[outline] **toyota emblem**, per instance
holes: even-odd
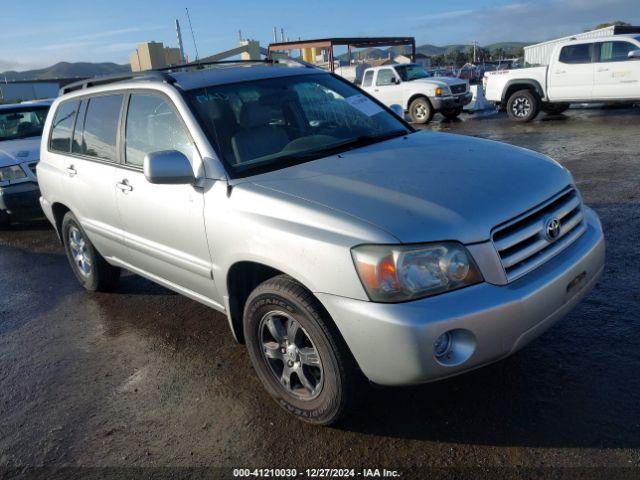
[[[561,226],[560,220],[555,217],[547,220],[545,227],[545,231],[546,237],[549,242],[554,242],[560,236]]]

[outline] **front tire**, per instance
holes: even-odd
[[[511,95],[507,103],[507,113],[510,119],[517,122],[529,122],[535,119],[539,112],[541,103],[536,93],[530,90],[525,89],[516,92]]]
[[[314,424],[327,425],[336,423],[347,410],[350,403],[355,399],[354,390],[360,379],[354,360],[324,309],[315,297],[299,283],[284,274],[263,282],[253,291],[247,300],[244,312],[244,331],[248,352],[254,368],[267,391],[281,407],[305,421]]]
[[[432,119],[434,115],[434,111],[432,106],[429,100],[425,97],[419,97],[412,101],[409,107],[409,116],[412,123],[419,124],[424,124],[429,123]]]
[[[109,264],[95,248],[82,228],[73,213],[67,212],[63,219],[62,226],[62,237],[67,258],[76,277],[82,286],[89,291],[112,291],[119,281],[120,269]]]

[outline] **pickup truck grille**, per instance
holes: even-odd
[[[458,85],[453,85],[450,87],[452,94],[456,95],[457,94],[461,94],[466,92],[466,84],[456,84]]]
[[[570,188],[553,197],[541,205],[526,213],[494,229],[492,239],[498,253],[509,282],[518,278],[541,265],[575,241],[586,229],[582,208],[582,201],[576,189]],[[555,230],[551,224],[552,219],[559,220],[559,229]]]

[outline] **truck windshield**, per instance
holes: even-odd
[[[233,176],[240,177],[271,170],[279,169],[409,133],[412,129],[384,107],[347,82],[328,74],[307,74],[207,87],[190,91],[189,95],[193,108],[210,140]]]
[[[427,78],[431,76],[424,68],[419,65],[411,64],[407,65],[395,66],[396,71],[400,76],[402,80],[406,82],[418,79]]]
[[[36,106],[30,107],[5,108],[0,108],[0,141],[20,139],[31,137],[37,137],[42,135],[43,128],[49,107]]]

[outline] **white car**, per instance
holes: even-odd
[[[464,106],[470,103],[472,98],[468,82],[457,78],[445,77],[432,77],[422,66],[415,64],[396,64],[370,68],[364,72],[361,88],[387,106],[400,105],[408,115],[413,123],[421,124],[428,123],[433,117],[435,113],[439,112],[449,119],[456,118],[462,111]]]
[[[568,109],[571,103],[629,102],[640,100],[640,35],[617,35],[612,37],[574,41],[558,45],[553,52],[549,66],[490,72],[486,73],[484,79],[485,97],[505,110],[512,120],[526,122],[533,120],[541,110],[550,114],[558,114]]]
[[[41,136],[45,120],[52,101],[38,101],[19,104],[0,105],[0,226],[7,225],[13,217],[25,219],[43,215],[38,201],[40,196],[36,175],[36,166],[39,159]]]

